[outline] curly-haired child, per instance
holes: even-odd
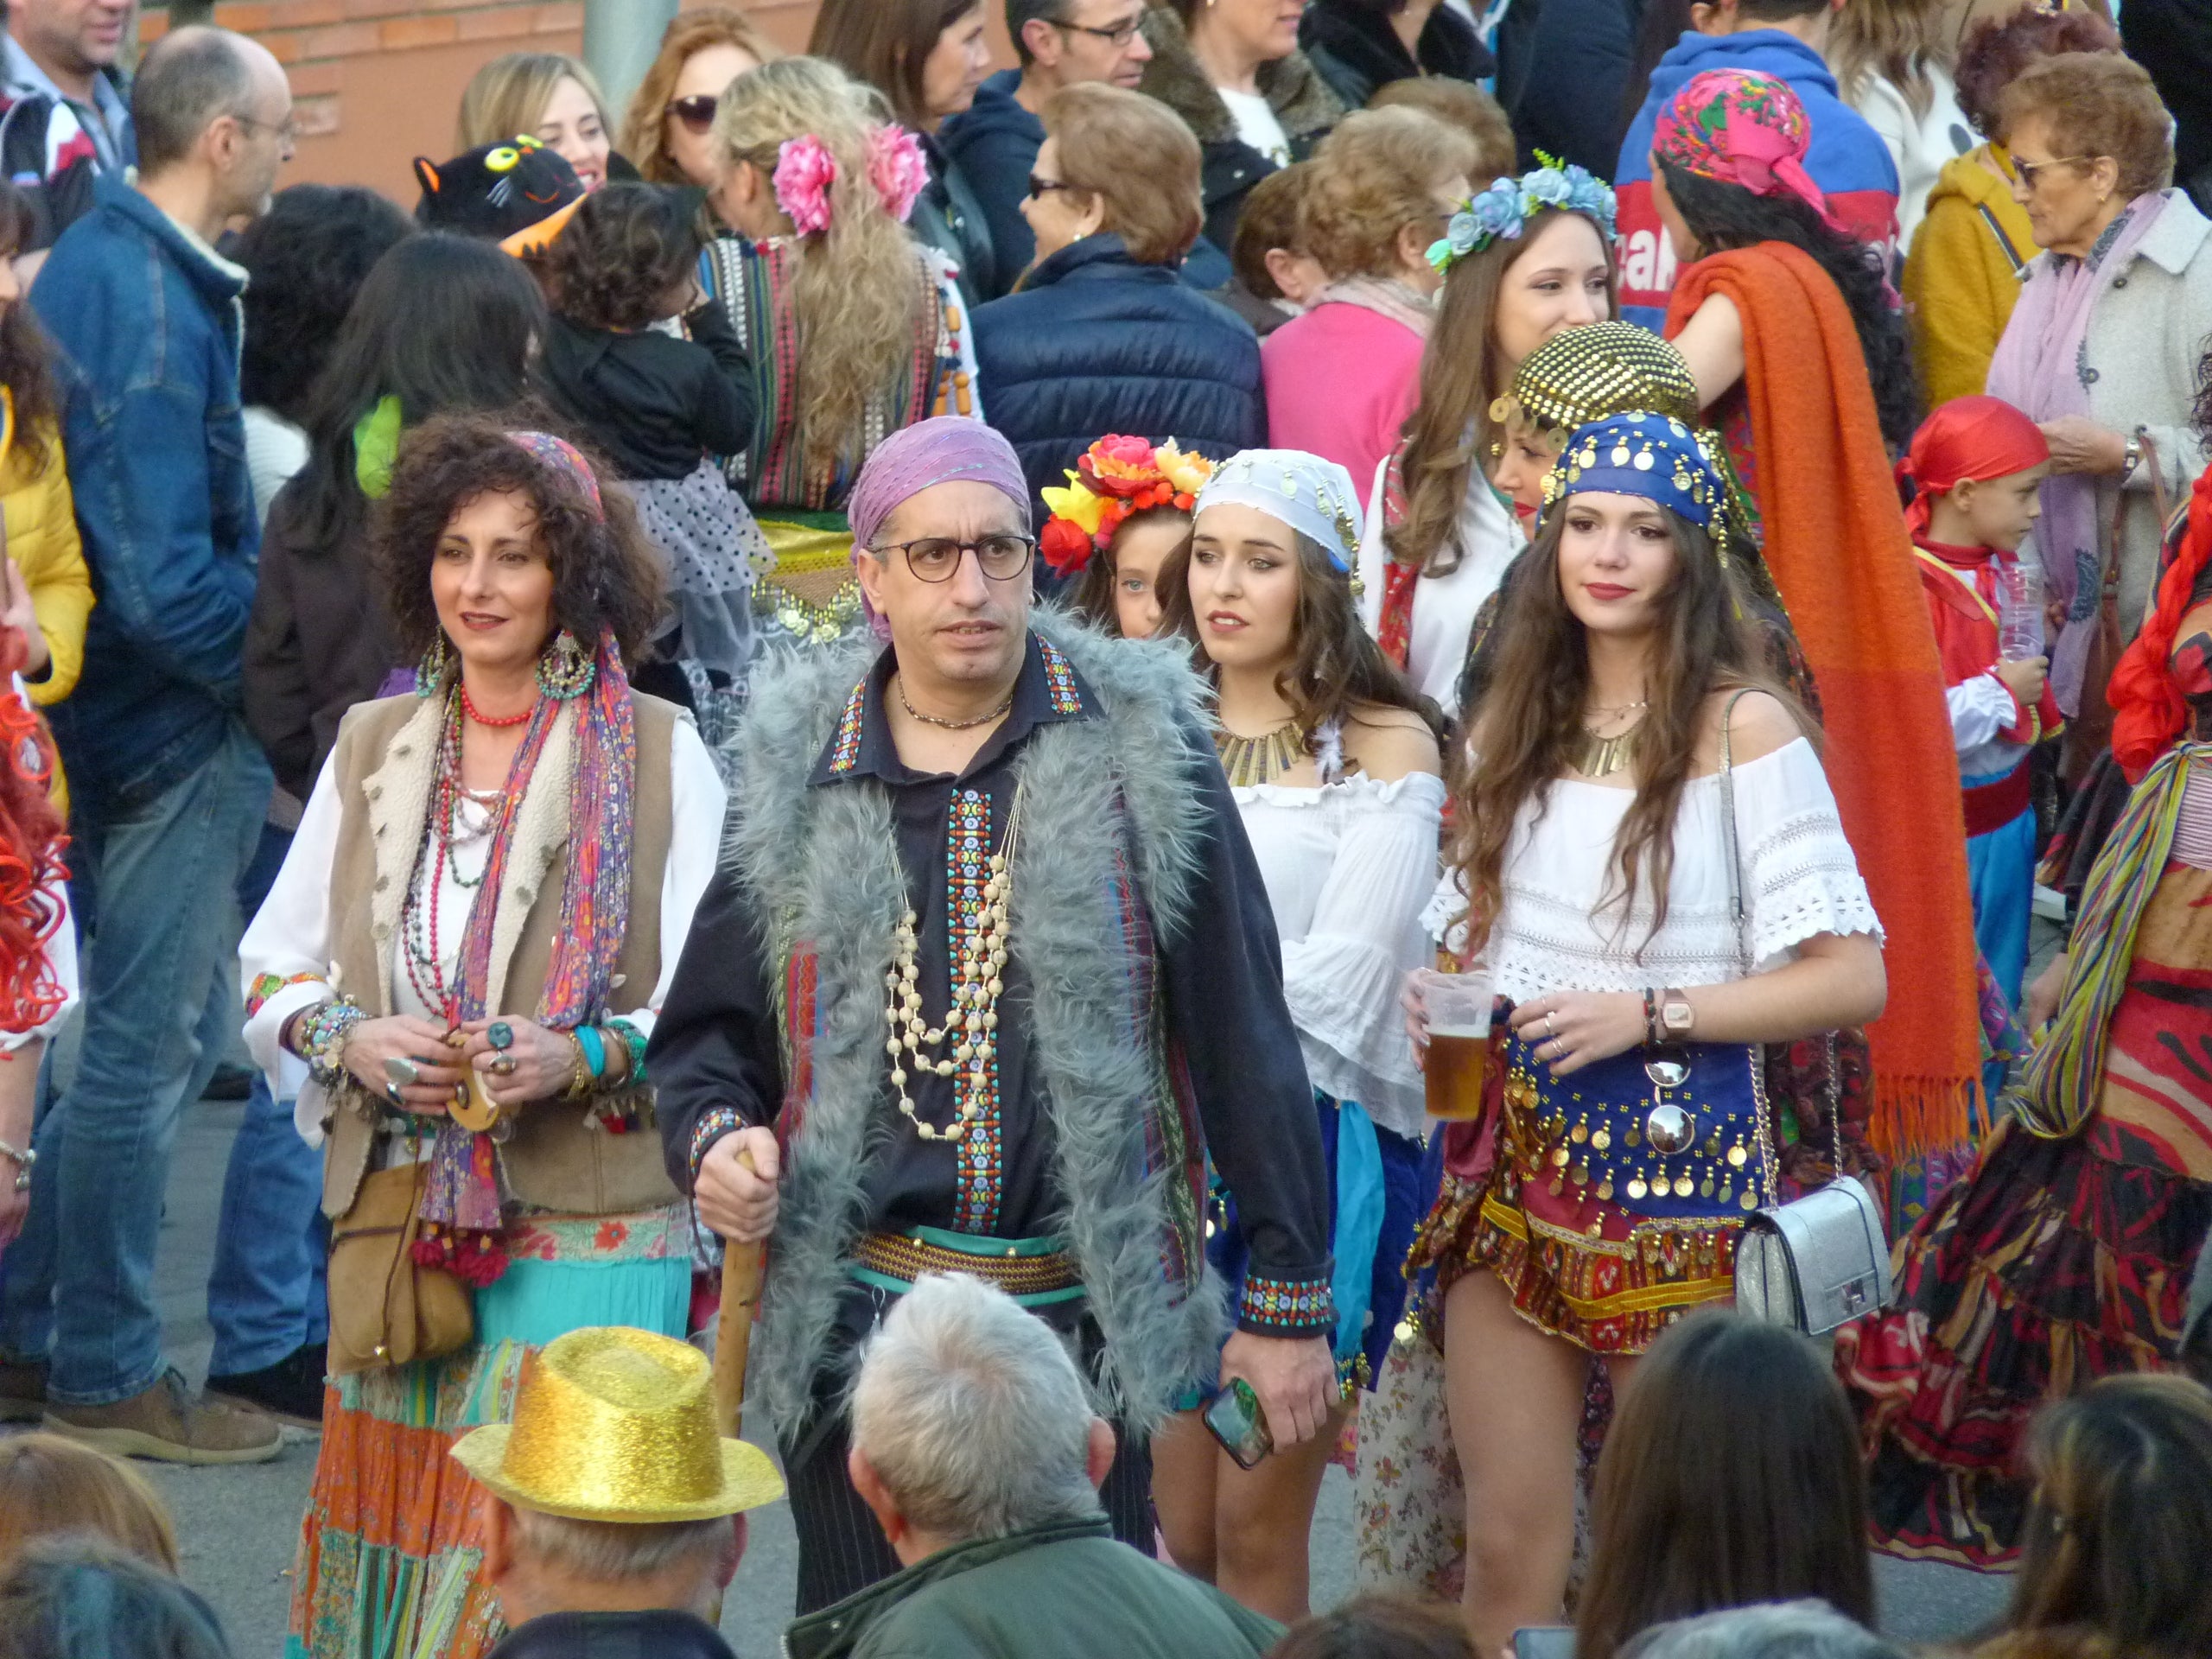
[[[666,558],[681,639],[658,640],[659,654],[696,663],[712,677],[731,682],[741,676],[752,647],[751,594],[753,579],[773,558],[746,504],[728,486],[716,458],[743,452],[752,439],[760,402],[751,365],[722,308],[702,296],[696,274],[703,237],[696,193],[641,183],[616,183],[584,198],[540,261],[553,315],[536,372],[543,393],[592,440],[634,499],[646,534]]]

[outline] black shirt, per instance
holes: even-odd
[[[753,439],[759,399],[748,356],[719,303],[708,302],[687,315],[688,340],[653,329],[622,332],[588,327],[556,314],[547,325],[537,368],[537,381],[556,409],[582,429],[624,480],[677,480],[690,476],[707,457],[744,453]]]
[[[1160,987],[1170,1039],[1179,1052],[1213,1162],[1236,1198],[1255,1276],[1306,1284],[1330,1274],[1329,1200],[1309,1083],[1283,996],[1278,937],[1262,880],[1210,740],[1192,724],[1160,735],[1183,751],[1211,825],[1181,925],[1157,941]],[[948,919],[956,906],[969,916],[981,905],[982,869],[1002,842],[1021,747],[1040,726],[1104,717],[1095,694],[1057,652],[1051,666],[1033,633],[1007,717],[958,775],[914,772],[899,760],[882,707],[896,658],[886,650],[862,683],[857,734],[827,745],[810,780],[813,788],[887,787],[916,935],[924,1014],[941,1025],[952,976]],[[715,1107],[732,1108],[750,1125],[772,1124],[785,1092],[766,924],[749,894],[724,870],[702,898],[647,1058],[674,1176],[687,1185],[693,1127]],[[873,1160],[867,1179],[867,1229],[895,1232],[919,1226],[1008,1239],[1043,1236],[1062,1208],[1043,1081],[1032,1058],[1027,982],[1017,928],[1001,996],[995,1128],[955,1143],[921,1141],[887,1097],[894,1153]],[[944,1127],[955,1114],[955,1078],[910,1076],[907,1089],[920,1122]],[[1255,1319],[1263,1335],[1307,1334]]]

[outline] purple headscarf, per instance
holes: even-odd
[[[873,545],[884,522],[897,507],[918,493],[938,483],[966,478],[996,487],[1017,505],[1025,532],[1030,524],[1030,492],[1014,449],[1003,435],[977,419],[950,416],[930,417],[890,435],[873,450],[863,465],[846,505],[856,553]]]

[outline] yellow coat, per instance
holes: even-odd
[[[2019,294],[2021,271],[2038,252],[2026,213],[2011,197],[2011,159],[2001,145],[1988,143],[1944,165],[1908,253],[1903,280],[1917,361],[1929,406],[1984,391],[1988,365]]]
[[[53,662],[45,679],[26,683],[31,701],[39,706],[59,702],[73,690],[81,673],[87,620],[95,601],[80,543],[60,432],[48,429],[44,466],[34,472],[28,452],[17,448],[12,397],[0,386],[0,516],[4,518],[6,553],[22,572]]]

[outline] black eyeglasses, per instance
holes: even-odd
[[[1072,188],[1066,181],[1045,179],[1032,172],[1027,176],[1027,195],[1030,200],[1038,200],[1048,193]]]
[[[1102,28],[1051,19],[1045,20],[1056,29],[1069,32],[1079,32],[1101,39],[1116,48],[1126,48],[1140,30],[1140,17],[1133,16],[1110,28]]]
[[[972,551],[983,575],[991,581],[1006,582],[1021,575],[1027,568],[1036,543],[1032,537],[1000,532],[967,543],[949,537],[928,537],[870,549],[879,557],[896,550],[903,552],[909,568],[917,579],[935,584],[948,582],[956,575],[963,555]]]
[[[696,135],[704,135],[710,130],[718,107],[718,96],[711,94],[695,94],[672,100],[664,105],[664,115],[674,115],[689,131]]]

